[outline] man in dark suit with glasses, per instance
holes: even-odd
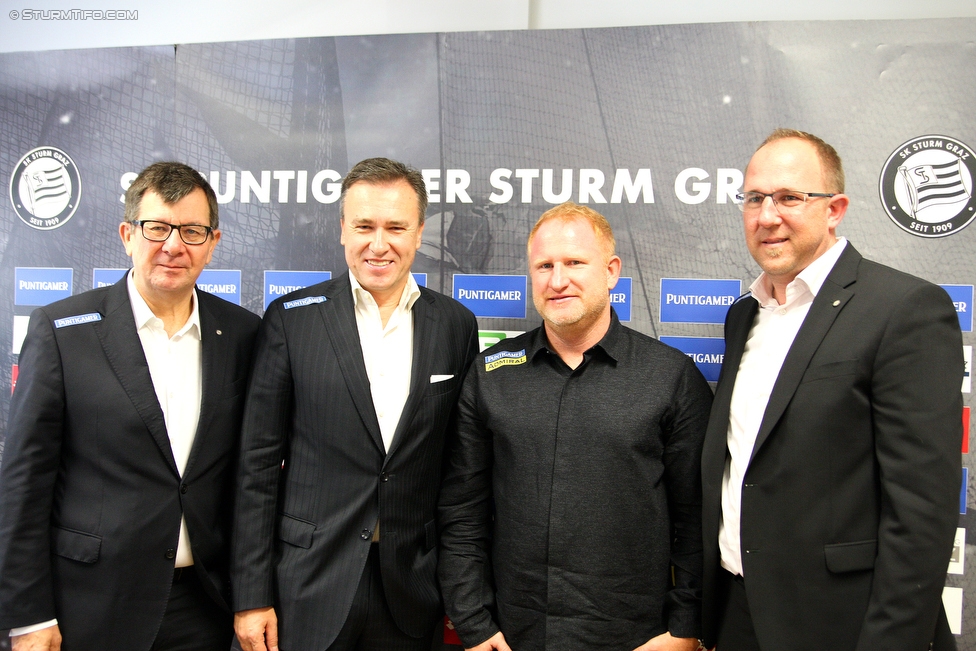
[[[227,651],[232,639],[228,569],[229,519],[240,423],[258,317],[244,309],[194,288],[220,239],[216,196],[204,177],[185,164],[165,162],[148,166],[127,190],[119,233],[133,266],[120,282],[56,302],[34,311],[19,360],[19,378],[12,400],[0,476],[0,629],[11,628],[13,649],[68,649],[75,650],[130,649]]]

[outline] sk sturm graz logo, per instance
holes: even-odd
[[[65,152],[53,147],[40,147],[26,154],[16,166],[10,180],[10,198],[16,213],[24,223],[36,229],[49,230],[60,227],[72,217],[78,206],[81,195],[81,182],[78,170],[74,162]]]
[[[976,175],[976,159],[971,148],[955,139],[937,135],[925,135],[902,144],[887,160],[881,174],[880,183],[881,200],[890,218],[904,230],[921,237],[942,237],[957,232],[969,224],[976,216],[976,202],[973,195],[973,180]]]

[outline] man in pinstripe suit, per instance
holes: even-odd
[[[261,329],[244,422],[233,540],[232,582],[236,632],[245,651],[356,649],[427,651],[442,607],[435,577],[437,562],[435,517],[445,431],[454,425],[457,396],[465,372],[477,349],[477,324],[472,313],[450,298],[417,286],[409,271],[422,236],[428,196],[420,172],[389,159],[368,159],[355,165],[342,184],[342,237],[349,273],[280,298],[269,306]]]

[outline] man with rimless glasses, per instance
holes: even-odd
[[[259,317],[194,287],[220,238],[216,197],[206,180],[186,164],[155,163],[142,172],[125,193],[125,217],[118,230],[133,267],[119,283],[56,302],[34,311],[19,359],[19,378],[12,400],[0,474],[0,629],[12,628],[12,649],[127,649],[227,651],[233,633],[228,591],[228,550],[233,478],[245,390]]]
[[[849,207],[841,162],[834,148],[812,134],[784,129],[773,132],[750,159],[739,200],[747,245],[762,272],[747,295],[731,306],[725,324],[726,350],[702,454],[704,559],[703,601],[705,645],[722,651],[955,649],[940,599],[959,515],[962,342],[956,313],[948,295],[936,285],[867,260],[835,232]]]

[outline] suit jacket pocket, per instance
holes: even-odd
[[[68,529],[54,527],[52,535],[53,552],[57,555],[72,560],[87,563],[94,563],[99,559],[101,541],[100,537]]]
[[[441,396],[458,388],[461,384],[463,374],[460,373],[448,380],[442,380],[439,382],[434,382],[427,386],[427,396]]]
[[[426,551],[429,551],[437,545],[438,540],[435,520],[431,520],[424,525],[425,535],[425,543]]]
[[[307,549],[311,548],[313,533],[317,526],[313,523],[283,514],[280,521],[278,536],[280,540],[292,545]]]
[[[858,366],[858,359],[840,361],[828,363],[816,366],[809,367],[804,374],[800,383],[804,383],[828,378],[855,374]]]
[[[839,573],[873,569],[877,553],[877,540],[869,540],[825,545],[824,550],[827,568],[830,572]]]

